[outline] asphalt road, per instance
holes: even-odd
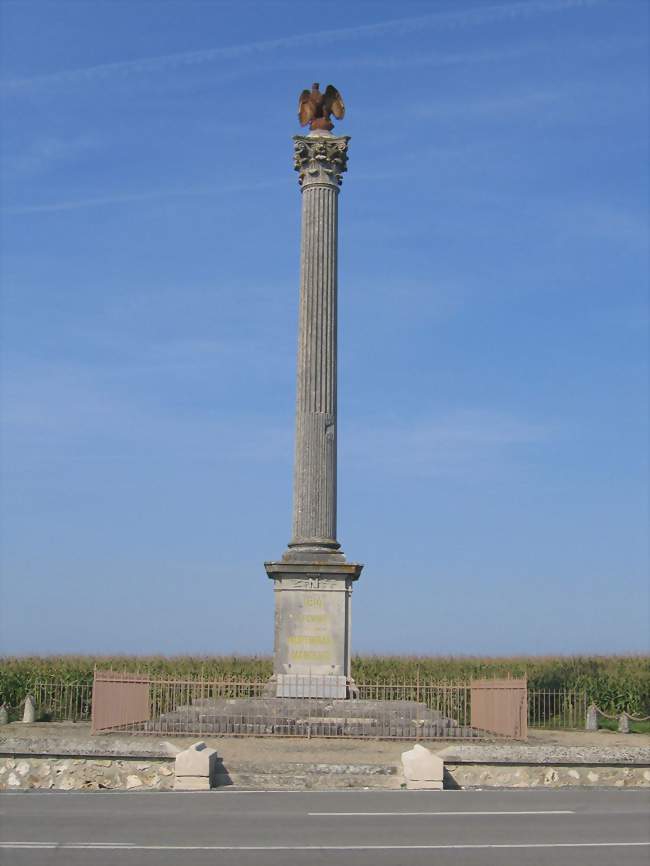
[[[650,861],[650,790],[559,789],[555,790],[409,792],[403,791],[276,792],[215,791],[202,793],[110,792],[21,792],[0,794],[0,862],[5,866],[107,866],[167,866],[171,864],[238,866],[311,866],[325,863],[329,866],[431,866],[579,866],[647,866]]]

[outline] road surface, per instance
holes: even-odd
[[[171,864],[235,866],[316,866],[393,866],[531,866],[647,866],[650,861],[649,811],[650,790],[571,789],[416,792],[397,791],[253,792],[226,790],[198,793],[146,792],[20,792],[0,794],[0,862],[5,866],[164,866]]]

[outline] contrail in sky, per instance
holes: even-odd
[[[485,22],[502,21],[596,5],[603,0],[529,0],[529,2],[503,3],[444,12],[436,12],[420,16],[321,31],[292,35],[275,39],[124,61],[120,61],[23,78],[7,79],[0,83],[2,89],[9,92],[40,85],[91,81],[108,77],[150,73],[224,60],[236,60],[284,49],[313,46],[314,39],[339,42],[368,37],[408,33],[429,27],[445,27],[450,28],[479,25]]]

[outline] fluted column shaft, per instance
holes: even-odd
[[[302,191],[301,270],[297,384],[296,427],[293,503],[293,532],[290,548],[317,551],[335,551],[339,546],[336,539],[337,411],[337,260],[339,187],[347,158],[347,137],[319,136],[296,137],[296,167],[299,172]]]
[[[337,293],[337,208],[338,188],[313,185],[303,190],[302,212],[301,284],[297,384],[295,462],[294,471],[293,544],[331,544],[336,541],[336,372],[337,326],[336,315]]]

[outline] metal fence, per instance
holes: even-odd
[[[112,717],[97,720],[96,730],[130,730],[136,733],[184,733],[179,729],[191,721],[189,734],[209,734],[212,722],[205,710],[212,702],[225,701],[224,709],[216,723],[224,734],[254,733],[258,735],[273,733],[297,736],[380,736],[378,728],[388,728],[388,736],[422,739],[437,736],[459,738],[491,735],[489,731],[473,729],[471,683],[437,683],[425,681],[377,682],[357,685],[356,699],[342,703],[349,705],[345,715],[327,717],[318,707],[318,699],[303,699],[304,713],[295,719],[283,719],[277,708],[270,716],[264,704],[268,691],[268,681],[248,681],[225,677],[221,680],[160,678],[136,675],[128,679],[131,683],[140,682],[140,689],[146,696],[148,718],[138,722],[128,721],[128,700],[119,687],[112,696],[105,694],[104,706],[112,707]],[[530,729],[585,729],[588,700],[584,690],[551,689],[545,690],[527,689],[527,722]],[[93,685],[88,683],[70,683],[43,680],[36,683],[33,692],[39,720],[90,722],[93,708]],[[399,702],[411,704],[410,719],[396,713],[396,707],[373,721],[358,712],[365,702]],[[127,679],[123,672],[99,672],[104,680],[113,675],[118,683]],[[21,718],[17,708],[12,717]],[[449,720],[455,724],[447,724],[439,719]]]
[[[459,683],[404,682],[354,684],[349,700],[333,700],[327,696],[328,677],[312,677],[306,684],[301,677],[295,695],[278,697],[271,683],[234,680],[178,679],[96,670],[93,693],[93,732],[123,731],[138,734],[210,736],[251,735],[258,736],[429,739],[459,739],[500,736],[526,738],[526,680],[502,680]]]
[[[529,690],[528,695],[528,726],[532,728],[555,729],[584,729],[586,724],[587,696],[585,690],[556,689],[552,690]]]
[[[52,681],[37,681],[34,686],[34,699],[37,711],[37,718],[42,721],[90,721],[92,710],[92,683],[71,683]]]
[[[382,684],[360,685],[353,700],[335,700],[313,696],[324,693],[327,683],[319,683],[315,677],[307,688],[301,683],[301,693],[310,695],[278,698],[269,690],[268,682],[185,680],[153,678],[135,685],[132,681],[118,685],[118,677],[113,673],[98,672],[95,681],[93,730],[129,731],[135,733],[165,735],[243,735],[301,737],[371,737],[415,739],[445,736],[456,738],[477,736],[470,724],[468,687],[455,685],[443,686]],[[141,708],[143,699],[148,702],[148,718],[144,721]]]

